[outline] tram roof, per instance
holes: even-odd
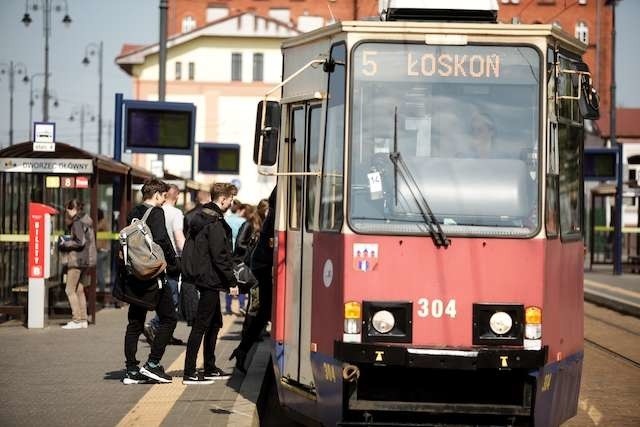
[[[555,25],[547,24],[502,24],[480,23],[455,23],[433,22],[401,21],[362,21],[342,21],[303,34],[283,41],[282,48],[288,48],[305,44],[343,32],[358,33],[367,33],[390,34],[394,33],[409,34],[465,35],[515,37],[552,37],[558,40],[567,48],[574,50],[579,53],[583,53],[588,46]]]
[[[61,158],[84,159],[92,159],[97,169],[113,173],[124,174],[130,173],[135,177],[142,179],[149,178],[153,176],[150,172],[138,167],[134,166],[118,161],[106,156],[92,153],[62,142],[55,142],[55,152],[37,152],[33,151],[33,142],[29,142],[18,143],[0,150],[0,158],[33,158],[54,159]]]

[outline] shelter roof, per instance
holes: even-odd
[[[93,159],[97,169],[125,175],[131,171],[132,175],[143,178],[153,177],[149,171],[120,162],[106,156],[92,153],[62,142],[56,142],[56,152],[33,152],[33,142],[22,142],[5,148],[0,151],[0,158],[31,158],[54,159],[60,158],[85,159]]]

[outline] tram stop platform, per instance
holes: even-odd
[[[182,377],[186,346],[169,345],[161,363],[173,378],[173,384],[124,385],[121,381],[124,374],[123,342],[128,309],[105,308],[97,313],[96,325],[89,325],[89,329],[61,330],[62,320],[51,320],[45,329],[27,329],[18,320],[0,324],[0,388],[3,392],[0,407],[0,426],[29,426],[44,423],[50,426],[84,425],[93,427],[104,426],[258,426],[256,402],[268,360],[268,350],[266,342],[255,345],[247,360],[247,365],[251,364],[246,375],[233,370],[234,362],[227,359],[238,344],[244,318],[236,315],[225,315],[216,350],[217,366],[234,374],[229,380],[220,380],[211,385],[182,385]],[[138,350],[138,359],[144,362],[149,354],[149,345],[141,335]],[[186,342],[190,328],[180,321],[173,335]],[[202,367],[201,352],[197,366]]]
[[[593,267],[592,270],[585,270],[584,275],[584,300],[612,309],[616,311],[636,317],[640,317],[640,274],[636,273],[625,273],[621,275],[614,275],[612,266],[599,265]]]

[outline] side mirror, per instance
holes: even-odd
[[[257,111],[255,131],[253,161],[259,166],[271,166],[275,164],[277,159],[277,154],[279,130],[281,117],[281,111],[279,103],[274,101],[266,101],[266,109],[265,106],[265,101],[260,101],[258,105]]]
[[[599,97],[594,87],[593,89],[591,76],[588,67],[585,63],[580,62],[576,64],[577,71],[582,72],[577,76],[580,80],[580,88],[582,93],[579,94],[579,106],[583,119],[597,120],[600,116],[599,109]]]

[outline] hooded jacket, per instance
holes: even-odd
[[[67,266],[70,268],[82,268],[93,267],[96,265],[97,253],[95,235],[91,218],[85,213],[81,212],[74,216],[69,227],[70,239],[61,241],[59,247],[60,251],[68,253]]]
[[[216,290],[227,290],[232,287],[236,286],[236,279],[233,273],[232,246],[232,234],[231,229],[224,219],[221,209],[214,202],[208,202],[190,218],[188,236],[183,253],[182,264],[189,263],[191,268],[183,268],[183,280],[200,288],[206,288]]]

